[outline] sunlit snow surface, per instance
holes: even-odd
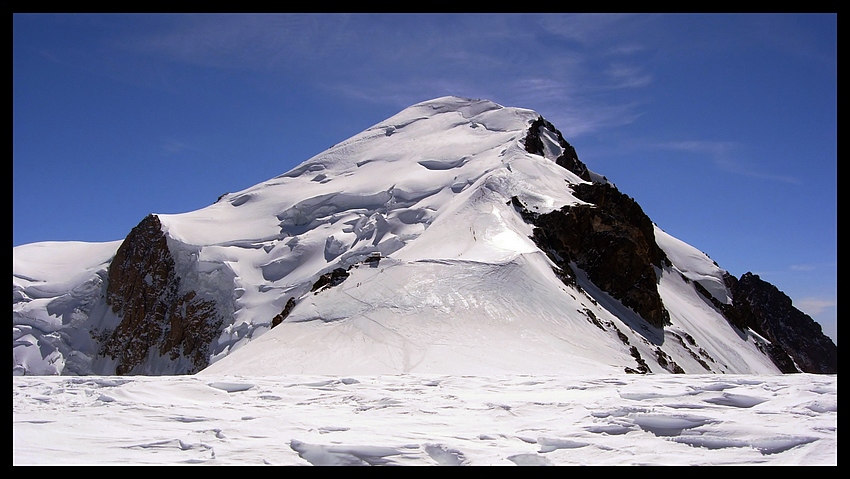
[[[369,465],[837,465],[837,375],[632,375],[589,377],[519,375],[505,376],[451,376],[429,375],[237,377],[201,373],[195,376],[133,377],[13,377],[13,464],[74,464]]]

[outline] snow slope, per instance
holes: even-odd
[[[608,373],[636,367],[636,352],[653,372],[664,373],[673,361],[686,372],[774,374],[780,372],[758,348],[752,333],[734,330],[712,304],[698,294],[690,282],[699,282],[720,302],[729,302],[720,268],[705,255],[656,228],[656,239],[673,264],[660,272],[659,291],[673,323],[664,329],[654,328],[581,276],[577,287],[564,284],[553,271],[554,263],[528,238],[533,231],[510,202],[516,196],[531,212],[544,213],[580,202],[568,187],[584,181],[553,161],[563,152],[553,132],[543,131],[544,156],[528,153],[522,143],[537,113],[526,109],[506,108],[489,101],[446,97],[417,104],[308,160],[291,171],[247,189],[224,195],[211,206],[184,214],[159,215],[182,285],[215,300],[229,319],[212,348],[210,374],[380,374],[413,373],[446,374],[536,373]],[[90,366],[92,350],[67,337],[72,319],[58,321],[56,299],[85,297],[90,307],[67,307],[83,330],[95,332],[114,324],[115,318],[96,301],[106,265],[119,243],[109,243],[68,254],[79,258],[64,275],[37,271],[31,260],[33,248],[51,248],[50,244],[15,247],[13,325],[14,374],[113,374]],[[319,277],[340,268],[349,274],[340,284],[312,292]],[[29,294],[40,281],[57,287],[53,296],[37,297]],[[287,318],[272,330],[272,321],[291,299],[296,303]],[[165,358],[151,356],[143,370],[168,370]],[[80,355],[73,368],[62,370],[70,355]],[[20,293],[33,301],[17,302]]]
[[[90,369],[91,358],[98,350],[90,334],[91,328],[100,326],[99,318],[108,317],[107,308],[102,303],[107,267],[122,241],[102,243],[66,242],[47,242],[22,245],[13,249],[13,374],[61,374],[68,365],[72,371],[86,371]]]

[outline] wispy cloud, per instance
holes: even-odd
[[[803,271],[820,271],[829,270],[834,272],[837,264],[830,262],[826,262],[824,263],[807,263],[793,264],[789,266],[789,270],[798,272]]]
[[[572,40],[585,46],[602,47],[610,48],[611,42],[620,47],[622,40],[637,31],[647,29],[650,23],[654,21],[652,16],[621,14],[565,14],[563,15],[546,15],[538,19],[538,25],[548,33],[563,38]]]
[[[799,184],[800,180],[794,176],[773,174],[760,169],[754,168],[745,161],[739,158],[727,157],[718,157],[714,159],[717,166],[726,171],[739,175],[765,180],[791,184]]]
[[[740,147],[739,145],[733,142],[723,141],[691,140],[674,141],[654,142],[648,144],[649,148],[684,151],[695,153],[717,155],[719,156],[726,155]]]
[[[595,105],[591,102],[580,102],[573,103],[568,100],[563,100],[547,105],[546,111],[552,112],[543,114],[555,125],[570,142],[574,139],[608,130],[613,130],[636,121],[641,116],[640,103],[636,102],[626,103],[602,104]]]
[[[743,152],[745,146],[735,142],[723,141],[688,140],[686,141],[671,141],[650,143],[646,146],[654,149],[683,151],[698,154],[710,156],[716,167],[730,173],[765,180],[794,184],[800,183],[799,179],[792,176],[775,174],[765,171],[753,166],[746,160]]]
[[[251,69],[266,69],[283,66],[288,62],[310,58],[320,60],[353,39],[348,37],[345,25],[348,17],[343,15],[265,14],[212,14],[202,15],[153,16],[149,18],[143,33],[128,33],[113,39],[113,48],[204,67]]]
[[[817,315],[829,308],[837,307],[837,300],[831,298],[807,297],[794,300],[794,306],[809,315]]]
[[[38,54],[42,57],[51,62],[60,65],[67,65],[67,62],[63,61],[56,55],[52,52],[45,49],[37,49],[33,48],[32,50]]]
[[[608,89],[627,89],[644,87],[649,85],[652,81],[652,75],[648,74],[639,66],[620,63],[611,63],[604,72],[609,79],[609,82],[603,86]]]
[[[519,106],[552,112],[546,116],[572,138],[627,125],[642,115],[640,90],[652,84],[654,76],[644,58],[648,48],[633,36],[654,19],[635,15],[351,15],[281,14],[275,15],[171,15],[142,17],[143,26],[129,29],[108,40],[112,53],[140,57],[147,70],[159,73],[149,79],[155,87],[180,82],[180,66],[259,72],[285,77],[289,85],[297,81],[355,99],[369,99],[399,107],[433,97],[450,94],[490,99],[509,106]],[[126,75],[137,80],[140,74]]]
[[[167,138],[161,141],[160,147],[161,149],[161,154],[165,156],[169,156],[183,152],[189,150],[195,150],[195,148],[181,141],[177,140],[173,138]]]
[[[813,271],[817,269],[817,266],[813,264],[798,264],[794,265],[791,265],[790,268],[793,271]]]

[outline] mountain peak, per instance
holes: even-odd
[[[38,279],[13,272],[16,371],[41,374],[61,359],[71,374],[161,374],[199,371],[332,374],[401,373],[600,372],[775,373],[781,371],[765,351],[765,338],[729,320],[715,302],[732,296],[722,271],[708,257],[660,232],[633,200],[587,168],[556,127],[532,110],[502,106],[490,101],[447,96],[418,103],[311,158],[286,173],[236,193],[227,194],[206,208],[181,214],[153,215],[121,244],[120,262],[100,263],[80,257],[80,271],[53,295],[37,288]],[[133,362],[122,361],[123,344],[134,344]],[[61,314],[73,319],[60,325],[40,319]],[[16,266],[27,263],[27,249],[15,249]],[[34,344],[49,354],[31,355]],[[144,342],[133,337],[133,331],[144,333]]]
[[[485,105],[489,108],[494,109],[504,107],[486,99],[474,99],[452,95],[448,95],[423,101],[410,106],[409,108],[427,107],[439,110],[452,110],[459,111],[465,108],[469,108],[475,105]]]

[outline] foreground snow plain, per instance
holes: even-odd
[[[192,376],[84,376],[13,376],[13,465],[106,464],[143,465],[651,465],[837,465],[837,375],[614,375],[601,377],[544,375],[468,376],[412,375],[364,376],[310,376],[248,377],[202,373]]]

